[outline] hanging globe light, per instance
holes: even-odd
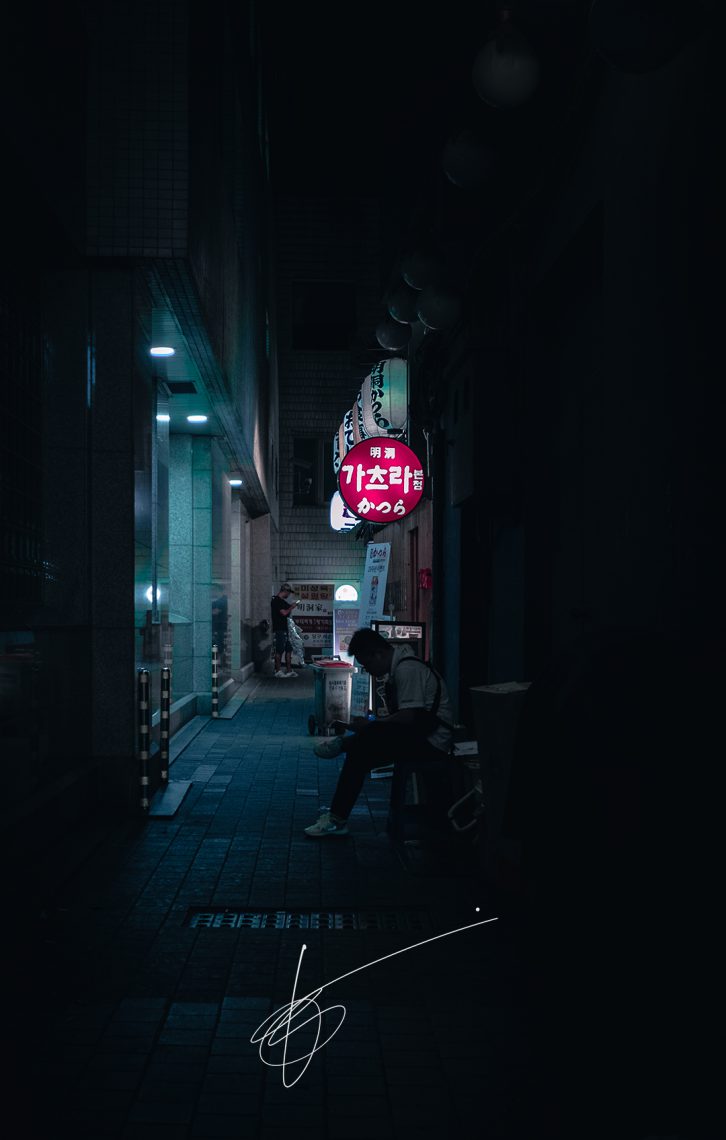
[[[418,311],[418,317],[429,330],[445,330],[454,326],[460,317],[461,311],[461,304],[460,299],[451,289],[446,286],[440,284],[429,286],[420,293]]]
[[[463,189],[473,188],[484,183],[492,172],[495,162],[494,154],[470,128],[464,128],[450,138],[447,142],[442,153],[442,167],[448,179],[455,185]]]
[[[401,258],[400,267],[403,279],[412,289],[420,290],[432,283],[441,270],[442,266],[438,258],[431,252],[423,248],[416,248],[405,253]]]
[[[472,70],[472,82],[479,97],[490,106],[503,109],[516,107],[527,101],[537,87],[540,76],[540,64],[528,41],[512,26],[509,10],[505,8],[500,11],[499,25],[495,33],[485,44],[476,57]]]
[[[397,322],[409,323],[417,319],[417,312],[418,292],[402,280],[390,294],[388,304],[388,312]]]
[[[411,337],[411,325],[398,322],[390,317],[385,317],[376,328],[375,333],[378,343],[384,348],[393,351],[403,349],[408,343]]]

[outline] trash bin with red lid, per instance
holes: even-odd
[[[313,659],[311,666],[315,680],[315,710],[308,720],[308,728],[311,735],[316,733],[328,735],[333,733],[333,722],[340,721],[346,723],[350,720],[351,696],[353,665],[335,658],[318,657]]]

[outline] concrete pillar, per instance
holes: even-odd
[[[173,677],[173,700],[193,691],[193,623],[194,615],[193,570],[194,564],[192,490],[192,438],[188,435],[175,434],[170,436],[169,447],[169,610],[174,632]]]
[[[232,656],[231,667],[234,676],[244,663],[241,658],[242,578],[242,564],[241,535],[244,529],[244,521],[242,515],[242,503],[236,494],[232,499],[230,519],[231,543],[231,576],[229,598],[229,613]]]
[[[192,677],[193,690],[198,694],[197,713],[207,716],[211,711],[211,666],[212,620],[211,605],[213,585],[212,560],[212,438],[200,436],[192,438],[192,531],[193,553],[193,620],[192,643],[193,650]]]
[[[138,795],[138,775],[135,758],[135,639],[134,622],[135,553],[134,432],[151,432],[152,395],[149,378],[137,374],[133,341],[135,297],[133,273],[123,271],[92,274],[91,283],[91,320],[93,351],[88,379],[88,401],[90,418],[88,498],[90,545],[89,608],[93,689],[88,711],[92,719],[91,750],[98,763],[100,802],[111,810],[129,810]]]

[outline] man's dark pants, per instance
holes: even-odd
[[[344,738],[345,759],[338,781],[330,809],[333,814],[342,819],[347,819],[359,795],[366,777],[373,768],[385,765],[424,760],[435,760],[445,763],[448,754],[430,745],[424,734],[413,726],[377,721],[367,725],[353,735]]]

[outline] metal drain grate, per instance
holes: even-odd
[[[429,933],[430,923],[426,912],[386,911],[313,911],[309,912],[272,910],[259,912],[227,910],[218,911],[196,910],[189,914],[186,925],[195,928],[222,929],[307,929],[330,930],[371,930],[401,932]]]

